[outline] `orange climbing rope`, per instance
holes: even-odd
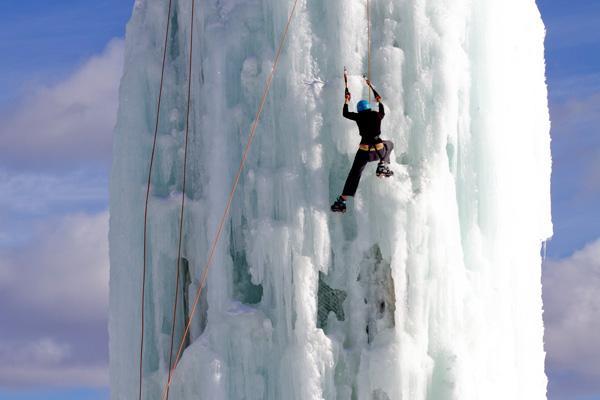
[[[188,334],[204,287],[205,287],[209,270],[212,265],[213,258],[223,230],[225,222],[229,214],[232,202],[242,173],[244,169],[246,160],[254,138],[260,117],[264,108],[279,61],[280,56],[299,0],[294,0],[293,6],[288,18],[284,31],[281,36],[271,71],[267,79],[259,106],[249,134],[247,143],[243,152],[239,167],[229,194],[225,209],[219,223],[217,231],[211,245],[208,258],[203,270],[191,312],[187,323],[173,364],[170,369],[167,383],[163,393],[162,399],[168,400],[169,387],[172,381],[172,373],[176,368],[181,357],[185,340]]]
[[[163,88],[167,49],[171,15],[172,4],[172,0],[169,0],[167,16],[167,22],[164,42],[161,75],[159,89],[159,94],[157,104],[155,127],[153,137],[153,142],[150,160],[145,200],[144,215],[143,250],[143,263],[142,282],[141,305],[141,331],[140,346],[139,369],[139,400],[142,400],[143,366],[143,353],[144,339],[145,317],[145,289],[147,269],[147,223],[150,187],[151,187],[151,180],[156,149],[157,137]]]

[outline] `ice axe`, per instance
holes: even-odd
[[[343,76],[344,74],[345,90],[345,96],[349,101],[351,97],[351,96],[350,92],[348,88],[348,80],[347,73],[347,69],[344,65],[344,71]]]
[[[379,102],[381,99],[381,97],[376,90],[375,90],[367,76],[366,72],[364,75],[363,73],[363,78],[364,78],[367,85],[373,92],[375,99],[375,100]]]

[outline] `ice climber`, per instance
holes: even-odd
[[[388,140],[383,140],[380,138],[381,130],[380,131],[381,121],[385,116],[384,106],[381,101],[381,97],[372,86],[369,80],[365,81],[373,92],[375,99],[378,103],[378,111],[371,110],[370,102],[366,100],[359,101],[357,105],[357,113],[349,111],[348,107],[351,97],[349,90],[346,87],[345,98],[345,103],[343,107],[343,116],[348,119],[355,121],[358,125],[361,141],[353,163],[349,173],[342,193],[331,206],[332,212],[346,212],[346,199],[355,195],[362,173],[367,163],[379,160],[376,172],[377,177],[389,177],[393,175],[393,171],[389,170],[390,155],[393,148],[393,143]]]

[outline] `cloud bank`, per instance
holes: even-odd
[[[108,296],[108,238],[107,177],[118,99],[118,90],[123,61],[123,40],[115,39],[109,43],[103,52],[85,63],[69,77],[56,85],[39,87],[23,97],[18,103],[0,111],[0,305],[0,387],[15,389],[58,387],[105,387],[108,383],[108,345],[107,322]]]
[[[108,279],[108,212],[96,215],[74,214],[61,219],[49,218],[37,227],[38,233],[31,242],[20,248],[16,248],[4,253],[0,265],[5,272],[0,276],[0,290],[4,296],[10,296],[12,301],[55,315],[76,320],[85,319],[106,313],[107,307]]]
[[[551,371],[550,392],[558,396],[557,398],[573,399],[579,394],[597,394],[600,390],[600,343],[597,336],[600,331],[600,240],[597,240],[567,258],[558,261],[548,260],[544,267],[543,283],[544,289],[544,317],[546,328],[545,338],[547,354],[547,368]]]
[[[5,387],[46,385],[63,386],[106,385],[106,333],[108,290],[108,212],[95,215],[80,214],[67,216],[61,219],[50,218],[40,225],[34,239],[25,246],[0,252],[0,300],[3,305],[3,314],[0,320],[2,327],[0,334],[0,385]]]
[[[10,110],[5,110],[0,116],[0,165],[22,168],[60,168],[71,167],[75,164],[92,162],[105,163],[110,159],[112,131],[115,125],[118,102],[118,89],[123,67],[123,55],[124,45],[122,40],[116,38],[106,48],[102,54],[89,60],[67,80],[50,87],[43,86],[35,89]]]

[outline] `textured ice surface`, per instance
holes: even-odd
[[[170,399],[271,399],[468,400],[545,399],[545,387],[539,244],[550,235],[550,144],[543,55],[544,28],[534,0],[372,0],[372,78],[387,106],[382,135],[396,143],[392,180],[376,179],[373,164],[367,167],[356,198],[345,215],[332,215],[327,208],[341,190],[359,140],[355,124],[342,118],[344,64],[351,72],[352,105],[368,94],[360,76],[367,66],[366,0],[300,0],[284,53],[209,278],[206,294],[193,321],[191,338],[174,377]],[[237,166],[292,0],[197,0],[188,181],[182,264],[183,287],[176,330],[178,342]],[[167,7],[167,0],[138,0],[128,27],[125,74],[122,81],[111,188],[111,230],[110,363],[112,400],[137,399],[144,194],[151,146]],[[159,399],[166,380],[177,255],[177,235],[182,172],[187,75],[190,0],[175,0],[150,208],[144,371],[144,399]]]

